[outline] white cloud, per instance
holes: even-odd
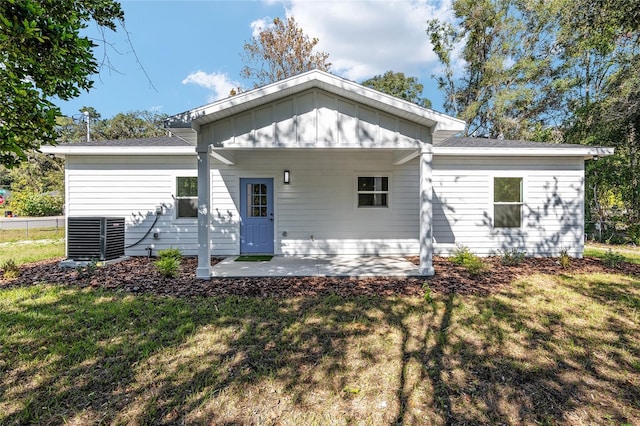
[[[260,33],[263,29],[273,27],[273,19],[269,17],[263,17],[265,18],[258,19],[250,23],[250,27],[252,30],[252,35],[254,38],[258,38]]]
[[[208,102],[212,102],[219,99],[227,97],[232,89],[240,87],[239,83],[231,80],[227,74],[214,72],[212,73],[207,73],[198,69],[198,71],[190,74],[182,81],[182,84],[195,84],[210,90],[211,92],[208,98]]]
[[[435,18],[452,21],[451,0],[441,0],[359,1],[355,0],[335,1],[319,1],[289,0],[283,2],[287,16],[293,16],[298,24],[309,37],[316,37],[320,40],[316,49],[330,53],[329,60],[332,64],[332,71],[349,79],[359,81],[389,70],[414,75],[429,73],[437,64],[437,57],[433,52],[426,34],[427,20]],[[252,22],[252,28],[255,32],[254,23],[261,22],[265,19]]]

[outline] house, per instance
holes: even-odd
[[[312,71],[173,116],[166,122],[174,137],[70,144],[42,148],[44,152],[66,157],[66,216],[125,216],[127,255],[146,255],[148,251],[177,246],[186,255],[198,255],[197,277],[207,279],[211,275],[210,257],[255,253],[270,253],[287,256],[337,254],[370,255],[420,255],[420,273],[433,275],[432,255],[447,255],[461,244],[481,255],[495,254],[500,249],[517,248],[535,256],[553,256],[566,249],[571,256],[582,256],[584,236],[584,160],[613,153],[611,148],[452,137],[466,128],[462,121],[376,91],[324,72]]]

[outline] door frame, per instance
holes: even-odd
[[[275,219],[276,213],[276,198],[275,196],[276,186],[274,177],[254,176],[243,176],[238,179],[239,188],[238,195],[240,199],[238,204],[240,220],[238,233],[239,237],[239,248],[238,252],[241,254],[275,254],[276,240],[276,223]],[[270,243],[271,251],[249,252],[243,250],[243,223],[245,218],[247,198],[246,187],[246,183],[266,183],[271,189],[271,193],[267,195],[268,202],[271,202],[266,216],[271,218],[271,232],[272,238]]]

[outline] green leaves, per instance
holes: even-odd
[[[457,20],[455,24],[434,20],[428,22],[427,33],[444,70],[437,78],[439,87],[445,94],[445,110],[463,119],[469,124],[466,135],[471,135],[610,146],[616,147],[616,155],[587,166],[587,197],[593,208],[586,212],[601,219],[607,215],[603,198],[612,190],[623,201],[628,224],[640,222],[640,59],[640,13],[635,0],[606,0],[595,3],[591,0],[554,0],[542,2],[534,0],[455,0],[452,5]],[[593,196],[595,186],[600,195]]]
[[[46,193],[38,193],[31,189],[26,189],[21,191],[14,191],[12,194],[11,207],[19,216],[31,216],[36,217],[60,215],[63,211],[64,198],[60,195],[54,195]]]
[[[546,123],[552,121],[557,107],[555,96],[550,96],[550,84],[555,78],[556,63],[550,61],[548,53],[553,47],[552,40],[547,37],[551,24],[550,20],[543,18],[548,15],[547,5],[540,3],[531,4],[527,1],[487,0],[482,1],[458,0],[452,4],[458,21],[455,25],[437,20],[428,21],[427,32],[434,50],[444,67],[444,71],[438,78],[439,88],[445,92],[445,110],[465,120],[469,125],[466,135],[483,135],[516,139],[529,139],[539,121]]]
[[[99,70],[92,51],[94,45],[88,38],[80,36],[79,31],[92,20],[105,27],[115,30],[115,23],[124,17],[119,3],[111,0],[84,0],[80,1],[64,0],[5,0],[0,3],[0,96],[2,100],[0,112],[0,163],[10,167],[15,166],[26,158],[26,152],[37,148],[44,143],[55,143],[55,119],[61,112],[50,100],[55,97],[64,100],[78,96],[82,90],[88,90],[92,85],[91,77]]]
[[[100,140],[128,139],[166,136],[166,131],[163,126],[163,121],[167,118],[166,114],[160,114],[147,111],[133,111],[125,113],[119,113],[108,119],[100,119],[100,114],[94,108],[84,106],[79,110],[89,112],[91,132],[91,140]],[[56,117],[56,130],[59,142],[72,143],[86,140],[86,120],[76,121],[69,117]]]
[[[388,71],[383,75],[378,75],[362,82],[362,85],[372,88],[379,91],[408,101],[427,108],[431,107],[431,102],[426,98],[421,97],[423,90],[423,85],[419,83],[416,77],[406,77],[404,73],[398,72]]]
[[[175,248],[170,248],[168,249],[160,250],[158,253],[158,260],[155,261],[155,265],[158,271],[163,277],[168,278],[175,278],[179,276],[180,271],[180,267],[182,259],[182,254],[179,249]]]
[[[587,211],[588,222],[601,222],[607,224],[616,232],[620,228],[640,222],[640,77],[637,70],[640,66],[640,15],[628,0],[605,0],[597,10],[589,6],[588,0],[576,0],[572,14],[563,13],[562,41],[567,47],[567,59],[573,61],[577,84],[573,88],[572,116],[565,137],[568,142],[612,146],[616,148],[615,155],[587,165]],[[622,215],[611,208],[611,194],[622,202]]]

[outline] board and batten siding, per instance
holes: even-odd
[[[419,147],[419,141],[430,143],[431,139],[429,128],[385,113],[319,89],[313,89],[209,124],[200,128],[199,143],[215,147],[236,148],[386,148],[394,149]]]
[[[434,192],[433,221],[434,253],[438,255],[450,255],[457,245],[467,246],[475,253],[481,255],[495,255],[499,250],[512,249],[525,250],[529,256],[558,256],[562,250],[567,249],[570,256],[582,256],[584,245],[584,160],[579,157],[485,157],[473,158],[446,156],[434,156],[433,173],[433,188]],[[518,229],[493,229],[493,181],[494,177],[523,177],[523,192],[522,227]]]
[[[174,202],[176,180],[176,176],[197,176],[196,156],[107,156],[69,155],[66,159],[66,216],[71,217],[98,216],[125,217],[125,247],[140,240],[151,227],[155,218],[156,207],[163,205],[163,213],[148,235],[137,245],[125,250],[125,255],[144,256],[148,254],[146,248],[152,246],[154,256],[158,250],[172,247],[180,249],[184,255],[196,255],[198,246],[197,239],[197,219],[176,219]],[[153,239],[154,231],[158,233],[159,239]]]
[[[212,161],[211,204],[211,235],[212,255],[234,255],[240,253],[239,232],[239,178],[274,178],[274,215],[275,253],[287,255],[361,254],[366,255],[388,255],[417,254],[419,250],[418,239],[419,228],[418,217],[418,170],[416,165],[393,166],[393,151],[277,150],[258,151],[239,151],[235,157],[236,165],[228,166]],[[357,176],[389,176],[390,200],[388,208],[357,208]],[[291,172],[291,184],[285,185],[282,178],[284,169]]]

